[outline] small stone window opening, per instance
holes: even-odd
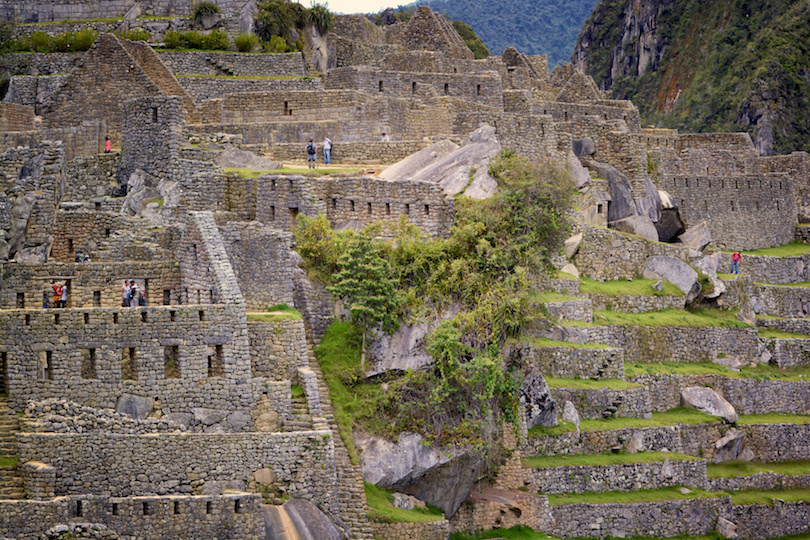
[[[757,201],[755,201],[755,204],[756,210],[759,210],[759,202]]]
[[[386,215],[390,215],[391,213],[390,207],[390,203],[386,203],[385,205],[386,207]]]
[[[410,214],[410,204],[406,203],[405,206],[405,213],[406,215]]]
[[[205,319],[205,311],[201,310],[198,313],[199,319],[200,321],[204,321]]]
[[[383,92],[383,81],[381,80],[379,81],[378,82],[378,90],[379,92]]]
[[[449,85],[450,84],[446,83],[444,85],[444,93],[445,95],[449,95]]]
[[[108,228],[105,228],[105,237],[109,237],[111,232],[112,231]]]
[[[284,103],[284,115],[292,115],[292,111],[289,107],[289,103],[290,102],[286,101]]]
[[[739,180],[735,180],[735,188],[737,189],[739,188],[738,181]]]
[[[180,514],[180,505],[178,501],[174,501],[173,506],[173,512],[175,515]]]
[[[350,200],[350,211],[353,212],[355,211],[355,202],[352,200]]]
[[[68,252],[68,257],[72,257],[74,253],[74,246],[73,239],[69,238],[68,240],[67,238]]]
[[[566,111],[564,111],[564,121],[567,122],[568,120],[568,112]]]
[[[607,121],[608,119],[608,115],[606,114],[604,114],[604,120]]]
[[[28,314],[27,313],[24,317],[24,325],[26,326],[30,326],[30,315]]]
[[[38,356],[38,380],[53,380],[53,364],[52,351],[39,351]]]
[[[142,507],[143,515],[147,516],[150,515],[150,511],[149,504],[148,502],[143,502]]]
[[[141,310],[140,315],[141,322],[146,323],[148,322],[148,313],[144,311],[142,311]]]
[[[730,201],[730,207],[731,211],[734,211],[735,210],[734,205],[734,201]]]
[[[602,214],[603,212],[603,206],[602,204],[598,204],[597,207],[597,214]]]
[[[271,184],[271,189],[274,190],[276,189],[276,180],[274,179],[272,179]]]
[[[83,514],[82,501],[80,500],[76,502],[75,515],[77,517],[83,517]]]
[[[332,200],[332,208],[333,210],[337,208],[337,200],[338,199],[334,198]]]
[[[171,305],[171,292],[169,289],[165,289],[164,291],[163,289],[163,305]]]
[[[704,200],[704,211],[708,211],[708,204],[707,200]]]
[[[83,316],[84,324],[89,324],[89,313],[84,313]]]
[[[117,313],[113,313],[113,323],[116,324],[119,322],[119,314]]]
[[[82,349],[81,368],[81,379],[96,379],[96,348],[89,348],[87,349]]]
[[[414,82],[412,82],[412,86],[411,91],[412,89],[412,94],[416,94],[417,88],[417,84],[414,80]]]
[[[481,86],[479,83],[476,87],[476,95],[481,95]]]
[[[169,314],[170,316],[170,322],[176,322],[177,316],[177,312],[173,310],[171,310]]]
[[[173,379],[180,378],[180,371],[179,348],[178,346],[166,346],[164,349],[164,379]]]
[[[93,294],[93,307],[101,307],[101,291],[94,291]]]
[[[19,309],[24,309],[25,307],[25,294],[21,292],[18,292],[16,296],[16,307]]]
[[[368,203],[367,204],[367,213],[368,215],[372,215],[372,203],[370,202]]]
[[[721,180],[721,188],[725,189],[723,188],[725,188],[725,184],[724,180]]]
[[[206,503],[206,514],[211,514],[212,512],[212,503],[213,502],[209,501],[207,502]]]
[[[687,187],[688,189],[689,185],[689,181],[688,179],[689,178],[685,179],[685,187]]]
[[[236,499],[234,502],[234,511],[237,515],[238,514],[242,513],[242,508],[241,499]]]
[[[780,210],[780,206],[779,201],[776,201],[776,207],[777,211]]]
[[[102,209],[101,203],[99,202],[95,202],[94,205],[95,210],[97,211],[101,211]]]
[[[681,209],[685,208],[685,203],[684,199],[681,199],[680,203],[681,203],[679,208]]]
[[[425,204],[424,207],[425,215],[428,216],[429,214],[429,205]]]
[[[153,106],[152,108],[151,106],[152,123],[157,123],[158,121],[158,108]]]
[[[7,363],[8,359],[7,352],[0,352],[0,394],[4,394],[7,393],[6,383],[7,377]]]
[[[54,324],[57,325],[60,323],[60,316],[59,314],[55,314],[54,317]]]
[[[137,380],[137,352],[135,347],[123,348],[121,367],[121,375],[123,380]]]
[[[779,181],[779,188],[781,191],[782,187],[782,181]]]
[[[214,350],[214,355],[208,357],[208,378],[221,377],[224,375],[224,360],[223,345],[215,345]]]
[[[119,503],[112,503],[112,515],[119,515]]]
[[[274,220],[275,220],[275,208],[272,204],[269,209],[269,216],[271,221]]]

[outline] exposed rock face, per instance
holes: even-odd
[[[682,390],[681,395],[682,405],[686,407],[696,409],[713,416],[717,416],[722,418],[729,423],[733,423],[738,420],[738,416],[733,406],[726,400],[711,388],[705,387],[689,387]]]
[[[222,167],[230,167],[245,168],[255,170],[271,170],[280,169],[283,165],[279,162],[273,161],[263,157],[258,156],[252,152],[242,150],[235,148],[227,148],[216,158],[216,164]]]
[[[540,425],[541,426],[551,427],[558,424],[557,415],[557,407],[550,393],[550,389],[542,374],[538,372],[534,372],[525,378],[519,390],[519,404],[521,409],[525,411],[527,427],[530,428]]]
[[[689,229],[678,237],[678,241],[677,243],[701,252],[711,241],[711,234],[705,222],[701,222],[696,226]]]
[[[35,198],[24,194],[22,190],[18,189],[12,205],[9,235],[9,242],[8,255],[13,255],[24,246],[26,229],[35,203]]]
[[[659,240],[663,242],[672,242],[680,235],[685,232],[685,227],[677,208],[662,208],[660,220],[655,223],[656,228],[658,232]]]
[[[576,188],[580,188],[590,183],[591,178],[588,170],[584,167],[580,161],[573,153],[569,153],[566,159],[566,164],[574,182]]]
[[[595,153],[595,143],[591,137],[585,137],[585,138],[572,141],[572,149],[575,156],[578,157],[588,156]]]
[[[32,264],[38,264],[47,262],[49,257],[52,245],[54,240],[53,236],[49,236],[47,242],[38,246],[22,248],[16,252],[14,259],[16,262]]]
[[[147,418],[154,408],[154,398],[140,396],[129,394],[124,394],[119,399],[116,408],[116,412],[127,415],[137,420],[143,420]]]
[[[693,263],[693,267],[697,270],[708,276],[712,286],[712,291],[704,294],[706,298],[716,298],[726,292],[726,284],[716,276],[719,269],[721,261],[721,256],[719,252],[703,258]]]
[[[264,517],[268,540],[285,540],[291,538],[298,538],[302,540],[342,540],[346,538],[342,530],[337,526],[311,502],[298,499],[291,499],[280,506],[264,505]],[[290,522],[294,528],[294,532],[287,530]],[[284,514],[288,518],[284,520]]]
[[[564,246],[566,258],[570,259],[575,255],[578,250],[583,238],[582,232],[565,240]]]
[[[719,536],[723,538],[732,539],[737,539],[739,536],[737,532],[737,526],[732,522],[725,518],[721,516],[719,517],[717,522],[716,531]]]
[[[754,456],[753,452],[745,446],[745,434],[737,429],[732,428],[726,435],[714,443],[714,452],[712,458],[712,463],[718,463],[735,460],[749,461],[753,460]]]
[[[687,295],[687,302],[691,302],[699,295],[701,288],[697,272],[688,265],[682,261],[673,257],[665,256],[654,256],[648,258],[645,262],[642,276],[648,279],[662,279],[672,283]]]
[[[580,427],[580,416],[574,404],[570,401],[566,401],[563,407],[562,420],[570,422],[574,424],[579,433]]]
[[[657,242],[659,240],[658,233],[654,223],[645,215],[633,215],[610,223],[611,227],[620,231],[641,236],[649,240]]]
[[[662,203],[660,195],[658,190],[649,178],[645,178],[645,195],[641,198],[636,200],[636,205],[640,215],[645,216],[652,222],[656,222],[660,220],[661,216]]]

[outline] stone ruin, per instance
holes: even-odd
[[[749,427],[732,433],[723,425],[606,434],[607,443],[568,434],[555,440],[525,438],[528,427],[557,417],[644,416],[679,406],[682,387],[702,385],[685,379],[641,380],[642,388],[597,394],[536,384],[526,388],[521,440],[504,439],[516,450],[493,490],[477,492],[474,505],[463,505],[475,476],[454,483],[447,520],[426,525],[369,523],[362,481],[376,465],[369,456],[361,468],[353,465],[338,435],[318,365],[311,351],[335,313],[334,298],[300,269],[291,234],[297,215],[325,215],[336,229],[405,219],[430,235],[446,236],[452,224],[454,195],[488,197],[497,187],[486,173],[486,161],[504,147],[536,160],[551,159],[566,163],[581,193],[579,236],[568,255],[574,271],[599,280],[653,275],[677,283],[671,269],[698,263],[714,278],[727,254],[696,263],[707,244],[724,249],[757,249],[807,239],[802,226],[809,182],[806,153],[761,158],[747,134],[688,134],[642,127],[634,104],[608,98],[589,78],[565,64],[549,72],[547,59],[508,49],[501,55],[477,61],[444,18],[421,6],[409,23],[376,28],[362,16],[341,16],[328,36],[308,35],[308,54],[261,54],[159,51],[105,32],[87,53],[1,55],[12,77],[0,109],[0,291],[1,416],[8,419],[0,448],[19,463],[0,478],[0,537],[50,538],[69,530],[92,538],[190,536],[256,538],[267,536],[267,503],[310,501],[312,507],[296,509],[312,523],[331,517],[334,538],[446,538],[450,531],[526,524],[559,536],[682,534],[638,517],[622,523],[626,510],[618,505],[595,517],[593,508],[549,507],[545,494],[598,488],[568,485],[569,470],[543,473],[522,468],[518,456],[626,447],[676,450],[687,454],[774,459],[774,440],[791,447],[779,460],[809,457],[804,427]],[[743,364],[767,357],[781,367],[795,364],[806,343],[778,340],[762,344],[753,329],[633,329],[607,326],[575,330],[560,324],[554,339],[608,346],[596,349],[516,346],[510,353],[522,355],[548,377],[624,378],[624,359],[714,361],[729,354]],[[804,281],[810,261],[785,263],[748,257],[743,262],[755,279],[715,297],[753,312],[797,318],[790,331],[801,328],[810,300],[759,284]],[[301,161],[306,140],[333,140],[333,161],[371,168],[398,162],[380,175],[356,173],[317,177],[266,172],[245,177],[220,168],[216,161],[225,150],[249,151],[276,161]],[[765,538],[756,521],[784,534],[797,531],[808,505],[790,507],[797,517],[780,524],[767,511],[739,509],[724,498],[655,512],[690,512],[689,533],[714,531],[726,519],[748,538]],[[809,412],[807,383],[787,386],[718,378],[710,384],[740,412]],[[34,22],[126,15],[117,3],[9,3],[2,10],[3,18]],[[673,462],[643,471],[649,487],[676,484],[710,488],[704,462]],[[478,467],[441,454],[422,456],[419,443],[403,436],[382,455],[418,456],[426,475],[463,477],[458,471]],[[563,319],[593,320],[592,310],[606,299],[595,297],[548,304]],[[278,303],[297,307],[305,320],[263,321],[247,315]],[[684,306],[690,296],[625,299],[629,311]],[[405,483],[409,469],[389,483],[436,505],[435,486]],[[121,282],[133,279],[145,294],[145,306],[121,308]],[[153,15],[186,15],[187,4],[142,1],[138,8]],[[42,308],[54,283],[68,288],[66,309]],[[621,472],[590,471],[599,489],[620,489]],[[376,370],[396,369],[394,349],[381,347]],[[230,18],[245,13],[239,2],[218,2]],[[609,524],[596,532],[575,526],[601,520]],[[102,154],[105,135],[112,139],[117,151]],[[406,365],[420,352],[399,351]],[[303,388],[304,397],[293,397],[292,385]],[[566,293],[566,279],[550,284]],[[90,261],[74,262],[80,248]],[[638,344],[660,343],[653,351]]]

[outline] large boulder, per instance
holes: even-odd
[[[551,395],[549,387],[542,374],[538,372],[534,372],[526,377],[518,392],[519,398],[519,406],[525,411],[527,426],[529,428],[540,426],[552,427],[558,425],[557,414],[557,406]]]
[[[607,219],[608,223],[620,220],[629,216],[638,214],[635,203],[632,196],[632,187],[627,177],[617,169],[609,164],[590,160],[586,160],[585,165],[590,169],[595,170],[598,176],[607,180],[609,189],[610,203],[608,206]]]
[[[393,489],[413,495],[423,501],[443,509],[448,517],[455,513],[461,503],[466,499],[473,484],[483,468],[483,460],[476,452],[462,448],[441,448],[425,445],[421,436],[414,433],[401,433],[396,443],[379,437],[355,433],[355,443],[361,451],[361,465],[364,481],[389,489]]]
[[[577,432],[581,431],[580,430],[580,425],[581,419],[576,407],[573,402],[567,400],[564,404],[563,409],[562,416],[562,420],[570,422],[575,425]]]
[[[116,412],[127,415],[137,420],[143,420],[147,418],[154,408],[154,399],[150,397],[139,396],[130,394],[123,394],[118,400],[116,407]]]
[[[726,435],[717,440],[714,444],[714,450],[712,456],[712,463],[720,463],[728,461],[751,461],[754,457],[753,452],[745,445],[745,434],[741,431],[733,428],[728,431]]]
[[[309,501],[298,499],[291,499],[280,506],[263,505],[266,536],[267,540],[284,540],[292,538],[297,538],[301,540],[342,540],[347,538],[342,529],[331,521],[316,505]],[[295,529],[292,531],[288,530],[289,526]]]
[[[614,222],[609,222],[610,227],[623,232],[634,234],[655,242],[659,241],[658,232],[653,222],[645,215],[632,215]]]
[[[735,423],[738,419],[738,415],[732,405],[724,398],[712,389],[707,387],[687,387],[682,390],[681,395],[681,402],[684,407],[695,409],[710,415],[722,418],[729,423]]]
[[[575,156],[578,157],[593,155],[596,151],[595,146],[593,139],[589,137],[585,137],[585,138],[572,141],[572,150]]]
[[[21,263],[32,264],[41,264],[47,262],[50,254],[52,245],[54,240],[52,235],[49,235],[47,241],[43,244],[37,246],[27,247],[21,249],[17,251],[14,257],[14,261]]]
[[[645,261],[642,274],[644,278],[657,280],[662,279],[673,284],[686,294],[687,298],[687,302],[692,302],[699,294],[701,290],[697,272],[687,264],[680,260],[673,257],[665,256],[652,256]]]
[[[716,530],[717,534],[722,538],[734,540],[738,538],[737,528],[736,524],[721,516],[717,520]]]
[[[589,183],[591,179],[588,170],[584,167],[580,161],[573,153],[569,153],[566,159],[566,164],[573,180],[575,184],[576,188],[581,188]]]
[[[712,286],[711,292],[704,291],[704,296],[710,299],[718,297],[726,292],[726,287],[725,282],[718,278],[717,274],[721,261],[721,254],[718,252],[711,255],[699,259],[692,264],[693,268],[707,276]]]
[[[711,235],[705,221],[701,221],[697,226],[688,229],[678,237],[677,243],[684,246],[701,252],[711,241]]]
[[[659,237],[659,241],[664,242],[672,242],[676,240],[678,236],[685,232],[685,226],[681,218],[677,208],[662,208],[660,218],[655,224],[656,229]]]
[[[229,167],[244,168],[254,170],[272,170],[279,169],[283,166],[280,162],[274,161],[257,155],[252,152],[242,150],[235,148],[226,148],[216,159],[216,164],[222,167]]]
[[[572,236],[565,240],[564,245],[564,249],[566,258],[570,259],[575,255],[579,248],[582,242],[583,238],[582,232]]]
[[[8,233],[8,255],[14,255],[18,250],[24,247],[28,222],[32,213],[36,200],[35,196],[26,195],[20,187],[12,190],[13,195],[10,213],[10,227]]]
[[[639,199],[636,200],[636,204],[639,214],[647,217],[650,221],[654,223],[660,220],[661,216],[662,204],[661,198],[658,190],[649,178],[645,178],[645,195]]]

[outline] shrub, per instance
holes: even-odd
[[[240,52],[251,52],[259,43],[259,39],[256,35],[247,33],[241,33],[234,38],[234,43],[237,48]]]
[[[268,52],[281,53],[288,51],[288,45],[286,40],[284,37],[276,35],[270,36],[269,41],[264,44],[265,48]]]
[[[325,5],[316,4],[306,12],[306,21],[318,28],[321,33],[325,33],[333,28],[335,21],[334,15],[331,13]]]
[[[192,7],[192,18],[196,21],[198,21],[204,17],[218,13],[222,12],[217,4],[209,1],[200,1],[202,2],[195,3]]]
[[[164,35],[164,43],[167,48],[174,49],[180,48],[183,42],[183,37],[181,33],[177,31],[171,30],[167,30]]]
[[[139,28],[125,31],[120,31],[116,33],[119,37],[132,41],[147,41],[150,37],[150,33],[146,30]]]
[[[202,44],[202,49],[213,50],[227,50],[230,46],[230,38],[224,30],[215,30],[206,35],[203,35]]]
[[[15,24],[10,21],[0,21],[0,50],[5,50],[10,47],[13,43],[14,34],[15,28]]]
[[[84,29],[72,34],[72,51],[86,51],[91,47],[98,37],[98,32],[91,29]]]
[[[196,31],[179,32],[168,30],[164,36],[164,43],[167,48],[174,49],[181,48],[211,50],[227,50],[230,45],[230,40],[226,32],[223,30],[214,31],[208,34],[204,34]]]

